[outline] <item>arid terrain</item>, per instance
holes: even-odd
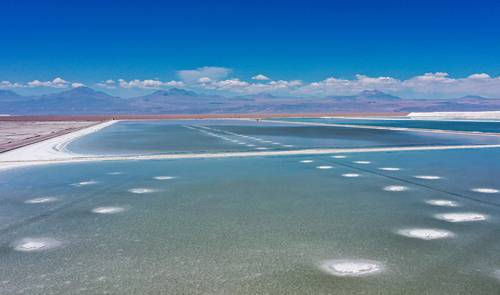
[[[92,121],[28,121],[0,121],[0,152],[3,152],[34,143],[43,140],[69,133],[92,125],[97,123]]]

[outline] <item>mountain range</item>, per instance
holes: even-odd
[[[129,98],[116,97],[87,87],[80,87],[52,94],[32,96],[23,96],[9,90],[0,90],[0,114],[17,115],[62,115],[105,114],[193,114],[242,113],[335,113],[358,112],[420,112],[443,111],[487,111],[500,110],[500,99],[486,98],[478,96],[468,96],[451,99],[404,99],[376,90],[366,90],[352,96],[331,96],[311,98],[281,97],[266,93],[229,97],[214,95],[199,94],[193,91],[175,88],[164,90],[158,90],[147,95]]]

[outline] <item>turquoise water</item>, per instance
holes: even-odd
[[[0,234],[0,287],[3,294],[94,294],[98,293],[121,294],[139,293],[162,294],[499,294],[500,281],[496,271],[500,269],[499,194],[472,193],[471,188],[500,188],[500,149],[350,154],[345,159],[335,159],[328,156],[301,156],[181,160],[105,162],[43,166],[0,172],[1,219]],[[364,277],[338,277],[321,271],[320,263],[334,259],[371,260],[383,265],[383,271]],[[428,241],[401,236],[396,233],[403,228],[435,228],[452,231],[454,238]],[[452,223],[436,219],[433,215],[452,212],[473,212],[488,215],[487,221]],[[36,252],[15,251],[15,247],[26,237],[60,242],[54,248]],[[451,208],[431,206],[424,202],[432,199],[444,199],[457,202],[461,207]],[[95,214],[92,209],[108,206],[124,208],[116,214]],[[51,195],[56,201],[44,204],[26,204],[25,200]],[[385,191],[384,186],[405,186],[409,190],[397,192]],[[415,179],[416,174],[440,176],[438,180]],[[128,191],[135,188],[151,189],[151,193],[137,194]],[[173,176],[172,180],[156,180],[156,176]],[[401,168],[399,171],[382,171],[381,167]],[[360,177],[346,178],[341,175],[357,173]],[[357,164],[352,161],[370,161],[370,164]],[[316,166],[331,166],[331,169],[317,169]]]
[[[341,148],[442,145],[483,144],[500,144],[500,137],[440,134],[413,132],[320,126],[307,126],[273,123],[258,123],[254,121],[232,120],[183,120],[179,121],[119,122],[96,133],[84,137],[75,141],[68,145],[68,149],[75,152],[111,155],[119,154],[125,155],[173,153],[190,153],[267,150],[282,150],[316,148]]]
[[[372,294],[498,294],[500,289],[500,192],[500,148],[437,151],[360,153],[331,156],[302,156],[97,162],[37,166],[0,172],[0,294]],[[71,143],[68,148],[72,151],[109,154],[186,153],[254,150],[258,147],[280,150],[314,147],[351,147],[496,143],[496,137],[450,135],[426,133],[261,123],[233,120],[195,120],[159,122],[122,122]],[[324,264],[329,261],[373,263],[380,271],[364,276],[338,276],[324,270]],[[403,236],[413,229],[433,229],[449,235],[444,239],[428,240]],[[437,218],[462,213],[473,213],[485,219],[471,222],[450,222]],[[457,207],[432,206],[437,199]]]
[[[466,120],[458,121],[425,120],[407,119],[357,119],[335,118],[295,118],[291,119],[275,119],[278,120],[282,120],[298,122],[313,122],[338,124],[361,125],[391,127],[414,128],[446,130],[480,132],[489,132],[500,133],[500,121],[464,121]]]

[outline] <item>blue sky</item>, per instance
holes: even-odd
[[[112,80],[119,86],[118,78],[128,82],[149,80],[162,81],[161,87],[172,87],[166,82],[174,81],[183,82],[178,71],[215,67],[226,69],[228,73],[211,80],[236,80],[248,83],[270,83],[274,81],[301,81],[302,86],[294,85],[295,89],[332,78],[354,82],[359,80],[359,75],[372,78],[389,77],[403,83],[426,74],[447,73],[447,78],[458,82],[460,91],[433,89],[427,92],[409,87],[391,86],[385,91],[412,96],[445,96],[457,93],[490,95],[500,94],[500,82],[495,80],[500,74],[500,5],[497,1],[255,1],[122,1],[8,1],[1,2],[3,12],[0,18],[0,81],[7,81],[21,92],[51,91],[58,88],[35,83],[30,87],[25,87],[29,81],[49,82],[58,77],[70,83],[80,83],[93,87],[105,80]],[[205,91],[240,92],[243,85],[236,91],[212,83],[207,87],[201,83],[184,83],[184,87]],[[478,91],[481,87],[464,80],[472,74],[488,74],[487,92]],[[121,86],[102,88],[108,92],[132,93],[145,89],[121,82]],[[254,86],[251,91],[264,90],[309,95],[316,93],[285,90],[280,84],[277,88]],[[351,92],[334,86],[324,93]],[[258,74],[266,75],[270,80],[251,80]],[[358,83],[351,88],[352,92],[364,87]]]

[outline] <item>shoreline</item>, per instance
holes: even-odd
[[[354,116],[361,117],[386,116],[405,116],[409,113],[379,112],[362,112],[356,113],[351,113],[269,113],[243,114],[174,114],[152,115],[22,115],[0,116],[0,121],[98,121],[121,120],[167,120],[190,119],[251,119],[274,118],[318,118],[323,116],[338,117],[350,117]]]
[[[146,155],[122,156],[103,156],[81,155],[66,153],[62,152],[59,157],[49,159],[21,160],[6,161],[0,158],[0,172],[8,169],[39,165],[93,162],[115,161],[138,160],[162,160],[185,159],[231,158],[244,157],[279,156],[321,155],[383,152],[416,151],[445,150],[476,149],[500,148],[500,143],[493,145],[456,145],[440,146],[396,147],[366,148],[342,148],[308,149],[280,151],[267,151],[235,152],[213,153],[168,154]]]
[[[4,165],[8,163],[24,163],[40,161],[65,160],[71,159],[76,157],[95,156],[97,155],[85,155],[74,153],[66,149],[66,146],[78,138],[96,132],[117,122],[118,121],[105,121],[71,132],[61,134],[40,140],[30,144],[26,145],[0,153],[0,170],[4,170],[6,166],[9,168],[13,168],[17,165]],[[23,167],[27,165],[19,165]]]

